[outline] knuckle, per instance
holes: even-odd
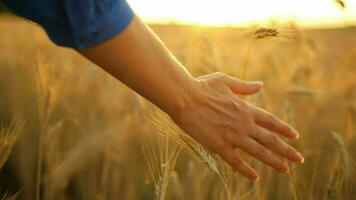
[[[235,112],[237,112],[245,118],[246,119],[250,119],[248,120],[254,121],[254,116],[253,111],[249,105],[249,104],[243,101],[233,101],[234,106],[233,108]]]
[[[281,171],[285,171],[282,169],[284,169],[284,165],[283,161],[279,160],[280,159],[275,159],[275,160],[273,164],[275,167],[276,168]]]
[[[233,167],[234,171],[236,171],[244,175],[248,174],[246,173],[247,169],[246,171],[246,166],[244,166],[244,164],[243,164],[240,163],[236,164],[234,168]]]
[[[219,149],[223,150],[228,148],[229,146],[229,145],[226,141],[222,140],[218,140],[216,143],[216,148]]]
[[[275,120],[275,122],[278,126],[280,129],[287,131],[290,129],[289,125],[288,125],[283,121],[275,117],[274,122]]]
[[[267,140],[267,144],[270,145],[277,145],[279,141],[279,140],[278,136],[277,136],[273,134],[271,134]]]
[[[248,106],[246,102],[240,102],[239,106],[238,107],[240,111],[247,115],[250,115],[251,113],[251,111]]]
[[[268,112],[266,112],[265,115],[266,119],[268,119],[268,121],[267,122],[271,124],[274,124],[279,123],[279,120],[272,114]]]
[[[288,146],[287,148],[286,146],[285,154],[291,156],[293,156],[295,154],[296,150],[293,148]]]
[[[241,165],[241,164],[237,158],[233,157],[232,157],[230,161],[230,164],[232,168],[236,171],[236,170],[239,171],[240,171]]]
[[[267,117],[265,121],[265,125],[269,127],[274,127],[275,125],[274,121],[272,120],[270,119],[272,118]]]
[[[284,129],[284,130],[286,133],[290,133],[293,132],[291,127],[288,125],[283,123]]]
[[[280,159],[273,155],[270,156],[269,155],[267,159],[266,157],[266,162],[273,166],[277,166],[277,167],[281,165],[282,164],[284,163],[280,160]]]
[[[276,122],[278,128],[283,132],[288,133],[292,131],[290,130],[292,130],[290,126],[281,120],[277,119]]]
[[[223,78],[219,77],[216,77],[211,80],[210,81],[210,86],[212,87],[216,87],[221,86],[225,84],[225,80]]]
[[[243,105],[245,114],[250,118],[253,119],[254,118],[254,114],[253,109],[248,103],[244,102]]]
[[[262,157],[266,155],[267,153],[265,148],[261,146],[259,146],[255,147],[255,151],[254,149],[256,155],[260,157]]]

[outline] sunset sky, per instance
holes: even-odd
[[[324,27],[335,26],[356,25],[356,0],[345,0],[347,8],[343,10],[332,0],[244,0],[178,0],[128,0],[133,9],[148,22],[172,22],[207,25],[229,25],[244,26],[254,24],[262,24],[272,20],[279,22],[286,22],[293,21],[301,26],[308,27]]]

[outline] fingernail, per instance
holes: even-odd
[[[300,153],[296,153],[295,156],[299,163],[304,163],[305,159],[304,158]]]
[[[299,139],[300,137],[300,135],[296,129],[292,128],[291,127],[292,134],[295,139]]]
[[[249,82],[255,87],[259,87],[263,86],[263,82],[261,81],[251,81],[253,82]]]
[[[304,163],[305,162],[305,158],[303,156],[300,162],[300,163]]]
[[[287,165],[283,165],[283,168],[281,170],[286,173],[289,173],[289,167]]]
[[[260,179],[260,178],[257,174],[253,174],[252,179],[253,177],[253,181],[259,181]]]

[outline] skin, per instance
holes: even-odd
[[[218,72],[195,78],[175,58],[148,26],[147,26],[136,16],[125,30],[116,36],[98,45],[76,51],[101,67],[113,76],[166,112],[180,128],[211,151],[217,153],[234,169],[251,180],[259,179],[257,172],[245,162],[241,158],[234,150],[239,149],[281,172],[288,172],[288,165],[280,158],[285,158],[296,163],[301,163],[305,161],[300,153],[280,139],[279,135],[292,139],[299,138],[298,132],[290,126],[266,111],[240,99],[235,95],[252,95],[259,91],[263,85],[260,81],[247,82]]]

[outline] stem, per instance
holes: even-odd
[[[295,179],[294,178],[294,174],[293,170],[290,170],[289,178],[292,180],[290,182],[293,195],[293,199],[296,200],[298,200],[298,198],[295,187],[294,186]]]
[[[220,173],[218,173],[218,176],[223,185],[227,195],[227,199],[230,200],[232,199],[230,191],[225,181],[224,180],[224,179]]]
[[[39,132],[38,147],[37,163],[36,180],[36,189],[35,198],[36,200],[40,200],[41,192],[41,177],[42,167],[43,149],[43,140],[44,132],[46,131],[47,127],[47,122],[44,122],[44,124],[42,124],[40,134]],[[48,120],[43,120],[46,121]]]
[[[40,200],[41,198],[41,184],[42,172],[43,152],[43,143],[44,137],[47,132],[48,126],[49,110],[50,108],[49,101],[50,103],[51,93],[49,89],[48,92],[45,97],[44,105],[44,109],[40,112],[41,128],[39,133],[38,142],[37,162],[36,177],[36,185],[35,198],[36,200]]]

